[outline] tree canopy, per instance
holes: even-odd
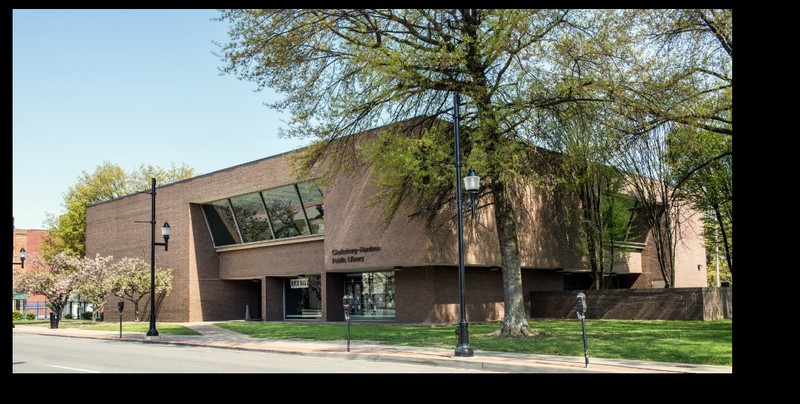
[[[112,270],[116,275],[110,285],[108,291],[115,296],[133,302],[135,320],[140,322],[140,312],[139,305],[142,299],[153,292],[150,287],[151,277],[150,264],[139,258],[123,257],[112,265]],[[173,270],[170,268],[165,268],[155,267],[153,282],[155,287],[155,293],[169,294],[172,289]]]
[[[92,322],[94,322],[99,309],[103,307],[112,295],[131,301],[134,306],[135,320],[139,321],[139,302],[151,293],[150,282],[150,265],[139,258],[124,257],[116,261],[110,256],[101,256],[78,258],[63,252],[48,259],[37,256],[32,257],[26,269],[14,268],[13,279],[14,289],[34,295],[42,295],[46,298],[48,307],[55,313],[62,313],[69,299],[78,294],[85,301],[94,307]],[[169,268],[157,268],[155,270],[155,293],[168,294],[172,289],[173,270]]]
[[[301,172],[308,172],[327,159],[334,159],[325,176],[346,172],[358,164],[371,164],[381,190],[371,203],[382,206],[389,221],[402,205],[437,213],[435,206],[454,201],[452,174],[445,163],[453,163],[453,125],[441,124],[452,121],[454,110],[451,94],[458,93],[463,101],[460,125],[463,162],[481,174],[483,206],[492,206],[501,252],[505,314],[499,332],[508,336],[531,335],[523,299],[515,206],[520,206],[516,186],[543,180],[531,163],[539,147],[550,144],[546,139],[566,133],[563,124],[578,118],[590,123],[594,143],[619,145],[669,122],[731,136],[732,36],[731,10],[401,9],[252,9],[221,11],[220,21],[229,23],[229,42],[220,45],[223,72],[256,84],[257,89],[271,88],[284,97],[266,105],[277,110],[289,109],[292,117],[281,135],[315,140],[299,158]],[[350,136],[386,124],[383,132],[356,146]],[[598,153],[591,153],[592,162],[597,162]],[[580,132],[588,127],[571,126]]]
[[[156,178],[161,185],[192,177],[196,175],[195,171],[185,165],[179,166],[172,165],[168,170],[150,165],[141,165],[136,169],[128,173],[119,166],[110,162],[105,162],[95,168],[94,172],[83,171],[76,183],[65,192],[62,205],[67,211],[59,216],[49,213],[45,224],[49,231],[42,245],[42,254],[47,258],[65,252],[75,257],[84,257],[85,250],[86,210],[87,206],[149,189],[151,185],[151,178]]]

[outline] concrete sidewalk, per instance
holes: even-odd
[[[638,373],[671,374],[706,373],[732,373],[732,367],[595,358],[589,357],[589,367],[586,366],[584,357],[492,352],[475,350],[473,357],[456,357],[452,349],[393,346],[376,344],[352,339],[348,346],[347,340],[318,342],[314,341],[258,339],[218,327],[212,322],[182,323],[203,335],[194,336],[161,334],[157,337],[147,338],[144,333],[124,333],[105,331],[93,331],[69,328],[54,329],[34,326],[16,325],[12,332],[84,338],[114,339],[124,341],[147,343],[163,343],[201,346],[336,358],[419,364],[507,373]]]

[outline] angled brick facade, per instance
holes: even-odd
[[[158,225],[169,220],[172,230],[168,251],[156,249],[156,266],[174,268],[173,291],[159,299],[158,320],[172,322],[244,319],[246,314],[267,321],[284,320],[294,302],[287,295],[287,280],[302,276],[320,276],[322,288],[322,320],[343,321],[341,302],[348,274],[390,270],[394,275],[395,323],[452,323],[458,321],[459,311],[456,229],[453,211],[442,211],[437,223],[428,226],[423,219],[409,219],[410,212],[400,212],[390,224],[384,223],[378,209],[366,207],[375,190],[369,171],[337,178],[326,186],[324,198],[324,233],[274,240],[214,247],[201,204],[306,180],[291,177],[290,152],[243,164],[157,188],[156,205]],[[523,292],[530,310],[530,292],[565,289],[564,272],[586,269],[571,243],[575,237],[557,221],[560,202],[532,187],[521,191],[526,203],[516,209],[519,221]],[[483,207],[473,216],[467,214],[464,220],[467,311],[469,321],[497,321],[503,318],[502,272],[494,269],[500,265],[500,253],[489,196]],[[135,222],[150,219],[151,195],[134,194],[91,206],[87,210],[87,254],[141,257],[149,262],[150,225]],[[680,271],[697,272],[697,265],[705,262],[698,235],[686,234],[691,254],[682,255]],[[641,274],[631,275],[629,282],[634,287],[652,288],[650,280],[661,277],[646,250],[642,255]],[[706,286],[697,284],[699,277],[685,280],[686,286]]]

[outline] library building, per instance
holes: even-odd
[[[149,263],[151,254],[151,215],[155,212],[156,242],[163,242],[159,229],[167,221],[171,230],[166,251],[162,245],[155,248],[155,267],[173,269],[172,290],[155,298],[158,322],[188,322],[241,320],[264,321],[345,321],[343,296],[353,296],[348,315],[352,321],[380,321],[401,324],[451,324],[459,321],[460,300],[458,232],[455,209],[442,214],[435,226],[423,218],[400,212],[387,225],[380,208],[367,206],[377,190],[368,167],[353,175],[345,175],[322,182],[320,178],[293,178],[291,164],[292,151],[153,188],[156,193],[140,192],[89,206],[86,213],[86,256],[138,257]],[[523,296],[529,310],[531,292],[587,289],[591,283],[591,270],[574,245],[574,232],[556,220],[556,204],[533,188],[523,190],[524,204],[517,207]],[[470,322],[491,322],[503,319],[503,278],[500,266],[500,249],[490,200],[481,202],[481,209],[463,214],[464,287],[466,315]],[[632,232],[621,258],[613,269],[615,287],[623,289],[664,287],[649,232],[631,215]],[[679,242],[676,257],[676,287],[706,287],[705,255],[700,214],[695,214]],[[105,313],[117,313],[117,301],[110,299]],[[142,299],[143,319],[150,312],[149,299]],[[132,320],[131,309],[122,315]],[[368,136],[379,128],[355,136]]]

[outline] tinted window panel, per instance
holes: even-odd
[[[250,242],[268,240],[272,239],[272,235],[270,230],[268,217],[260,196],[257,192],[231,198],[231,202],[242,237],[244,243]]]
[[[324,225],[323,218],[324,214],[323,201],[323,191],[322,186],[315,181],[308,181],[298,184],[298,189],[300,193],[304,208],[311,227],[311,234],[324,234]]]
[[[227,200],[222,200],[207,204],[202,205],[203,209],[211,234],[215,246],[221,246],[239,243],[240,240]]]
[[[305,217],[294,184],[268,190],[262,192],[272,224],[276,240],[277,239],[309,234],[309,230],[306,224]]]

